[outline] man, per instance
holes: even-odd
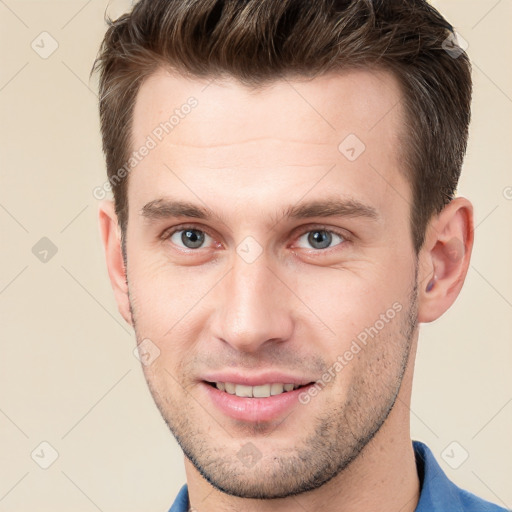
[[[175,0],[143,0],[110,25],[94,68],[100,71],[100,112],[104,151],[115,202],[102,202],[99,215],[109,274],[121,315],[135,330],[144,373],[157,406],[184,453],[187,480],[170,511],[422,511],[491,511],[504,510],[456,487],[441,470],[429,449],[409,436],[409,409],[419,324],[439,318],[457,299],[468,269],[473,242],[473,209],[469,200],[454,196],[466,147],[470,114],[471,80],[469,59],[455,44],[451,25],[424,1]]]

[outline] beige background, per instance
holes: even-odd
[[[87,77],[105,29],[103,18],[107,0],[26,1],[0,0],[0,66],[1,162],[0,221],[2,237],[0,288],[2,338],[0,360],[0,511],[166,511],[185,480],[182,455],[155,407],[133,352],[134,338],[118,313],[106,272],[97,226],[97,201],[91,192],[106,181],[97,114],[96,84]],[[459,191],[474,202],[476,217],[476,243],[471,267],[462,294],[448,313],[434,324],[422,325],[411,414],[413,438],[427,442],[450,477],[459,485],[493,501],[512,508],[512,371],[512,174],[511,169],[512,87],[511,0],[438,1],[434,3],[467,41],[474,68],[475,94],[469,150]],[[43,263],[31,250],[45,236],[58,248]],[[443,459],[442,452],[455,440],[453,458],[459,460],[465,449],[470,457],[455,471]],[[107,8],[114,18],[130,6],[128,1],[111,1]],[[50,461],[51,449],[39,444],[46,440],[60,455],[47,470],[37,464]],[[45,59],[39,54],[52,48],[52,37],[59,47]]]

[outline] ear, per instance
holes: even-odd
[[[113,200],[102,200],[99,206],[99,227],[105,253],[108,273],[118,307],[119,311],[127,323],[132,325],[132,320],[128,295],[128,288],[126,278],[126,270],[123,259],[121,245],[121,234]]]
[[[456,197],[442,211],[431,220],[427,229],[424,245],[420,251],[419,260],[420,264],[419,283],[419,298],[418,321],[426,323],[437,319],[451,306],[459,294],[464,282],[468,270],[474,238],[473,206],[469,200],[463,197]]]

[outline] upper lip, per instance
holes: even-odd
[[[287,374],[282,372],[272,371],[274,372],[267,372],[254,375],[244,374],[231,372],[215,373],[211,373],[203,376],[203,380],[210,382],[218,382],[240,384],[242,385],[253,386],[276,383],[303,385],[308,384],[315,381],[315,379],[309,379],[305,377]]]

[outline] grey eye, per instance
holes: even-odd
[[[182,244],[185,248],[190,249],[196,249],[201,247],[204,243],[206,238],[209,237],[206,233],[197,229],[188,228],[184,229],[178,230],[171,235],[170,240],[174,243],[179,246]]]
[[[300,240],[306,237],[307,243],[315,249],[323,249],[328,248],[331,244],[334,238],[338,238],[341,242],[345,240],[339,235],[330,231],[322,229],[316,229],[308,232],[302,235],[299,239]]]

